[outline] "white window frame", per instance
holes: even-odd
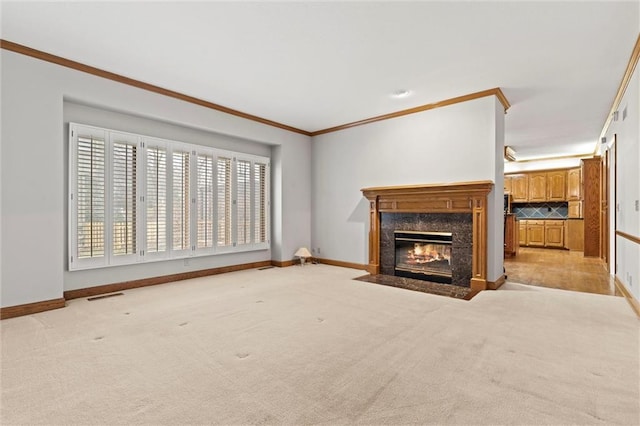
[[[75,123],[69,123],[69,244],[68,263],[70,271],[155,261],[162,261],[197,256],[202,256],[270,249],[270,158],[214,148]],[[104,256],[78,259],[77,231],[78,227],[76,199],[78,174],[78,162],[77,153],[78,137],[85,135],[105,140],[105,185]],[[125,255],[114,255],[112,232],[114,218],[113,214],[113,144],[116,140],[136,145],[136,252]],[[166,154],[165,199],[165,251],[148,252],[147,227],[147,182],[148,148],[162,148]],[[173,248],[173,155],[175,151],[189,152],[189,234],[190,242],[189,247],[178,249]],[[198,247],[198,155],[211,156],[213,163],[212,177],[213,205],[211,216],[213,223],[213,245],[209,247]],[[220,157],[231,159],[230,207],[231,245],[218,245],[218,161]],[[236,164],[237,160],[250,161],[250,207],[251,220],[250,227],[251,241],[245,244],[238,244],[237,239],[238,232],[237,205],[238,188]],[[256,241],[255,192],[254,167],[256,163],[265,164],[265,201],[264,212],[266,224],[266,242]]]

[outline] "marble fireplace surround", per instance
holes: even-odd
[[[487,196],[494,186],[492,181],[475,181],[456,183],[378,187],[363,188],[362,192],[369,201],[370,209],[369,252],[369,262],[366,270],[373,275],[381,274],[381,255],[382,213],[471,213],[472,219],[472,255],[471,278],[469,284],[471,290],[483,290],[494,287],[487,280]]]

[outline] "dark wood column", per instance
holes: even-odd
[[[601,157],[582,159],[583,201],[584,233],[584,256],[591,257],[600,257],[601,238],[601,208],[600,204],[601,200]]]

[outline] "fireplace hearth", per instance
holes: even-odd
[[[452,233],[448,232],[394,231],[395,256],[394,275],[407,278],[411,278],[440,283],[452,284],[452,276],[451,258],[452,254]]]

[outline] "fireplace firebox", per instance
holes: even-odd
[[[452,270],[451,266],[452,246],[452,233],[441,232],[394,231],[395,249],[395,265],[394,274],[398,276],[440,283],[452,284]]]

